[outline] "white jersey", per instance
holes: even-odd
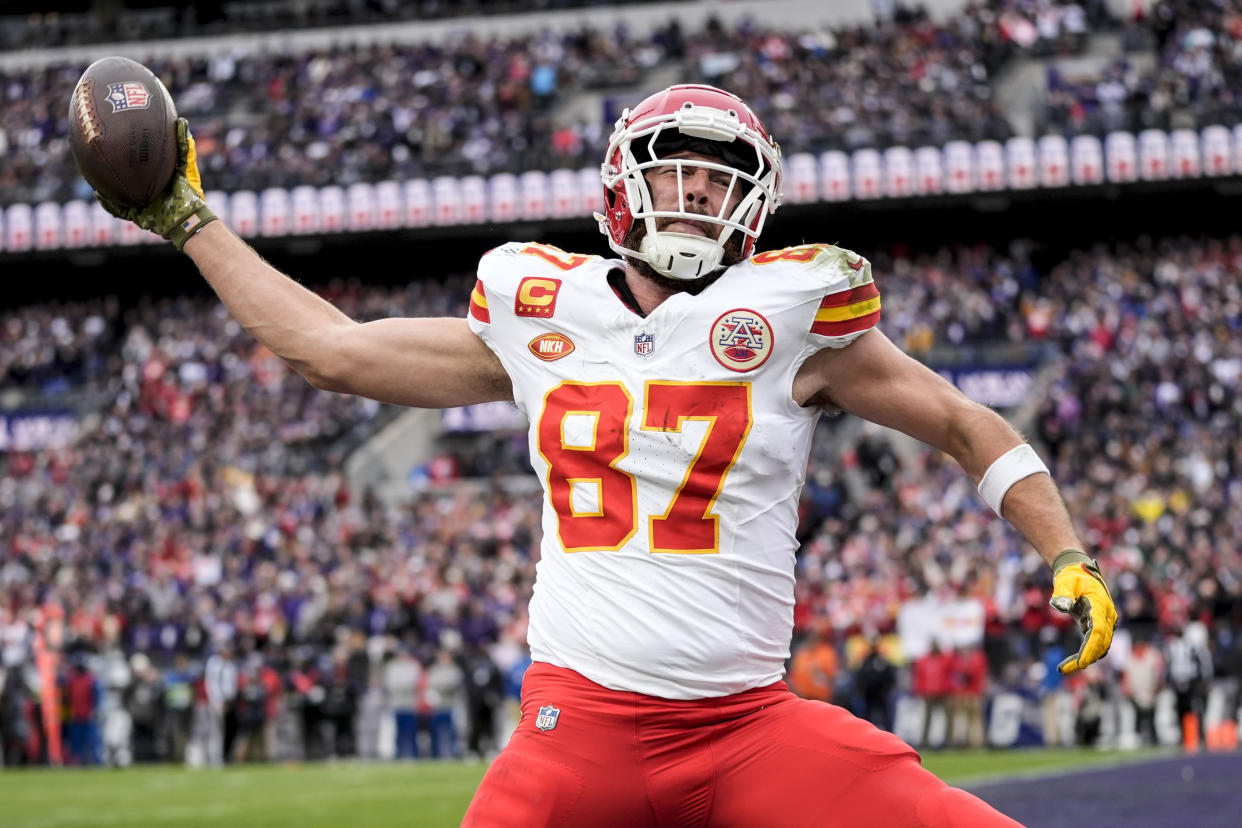
[[[794,376],[806,357],[824,347],[844,347],[878,321],[880,300],[866,260],[834,246],[812,245],[765,253],[730,268],[700,295],[675,294],[644,318],[625,305],[606,277],[623,262],[567,253],[546,245],[509,243],[484,255],[470,305],[470,327],[494,350],[510,377],[517,406],[528,416],[530,457],[545,490],[542,549],[530,609],[529,641],[533,659],[568,668],[606,687],[673,699],[717,697],[776,682],[782,676],[792,631],[797,512],[817,411],[798,406],[791,397]]]

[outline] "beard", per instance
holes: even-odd
[[[647,262],[631,256],[625,257],[625,261],[641,275],[663,289],[697,295],[720,278],[729,267],[743,261],[742,248],[744,234],[735,232],[724,245],[720,267],[711,273],[691,280],[676,279],[659,273]],[[623,246],[632,250],[638,250],[642,241],[646,236],[646,221],[636,220],[623,241]],[[658,232],[679,219],[671,217],[656,218],[656,225]]]

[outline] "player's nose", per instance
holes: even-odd
[[[683,180],[684,194],[687,203],[706,203],[710,181],[708,169],[699,168]]]

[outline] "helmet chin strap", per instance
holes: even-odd
[[[719,268],[723,250],[716,240],[692,234],[658,231],[645,235],[639,245],[639,252],[653,269],[665,276],[680,280],[692,280],[710,274]]]

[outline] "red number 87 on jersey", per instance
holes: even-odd
[[[639,528],[636,479],[616,465],[629,454],[634,415],[633,398],[623,385],[614,381],[593,383],[565,381],[548,392],[538,422],[537,449],[547,465],[547,491],[558,520],[558,538],[565,551],[618,550],[625,545]],[[719,552],[719,517],[712,511],[730,469],[737,461],[752,425],[750,382],[706,382],[694,383],[647,381],[644,387],[643,415],[637,432],[681,432],[687,420],[707,422],[704,436],[664,514],[647,516],[650,551],[659,553],[710,554]],[[595,497],[580,497],[584,491]]]

